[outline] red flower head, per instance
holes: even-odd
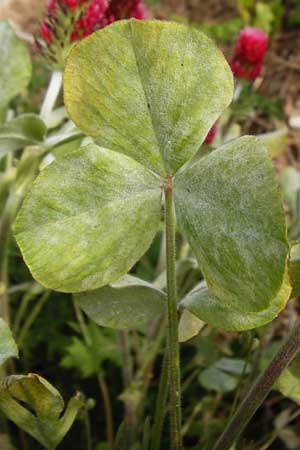
[[[145,9],[142,0],[47,0],[47,15],[40,28],[40,38],[36,40],[37,47],[51,62],[60,67],[63,67],[65,58],[67,55],[73,42],[82,39],[95,31],[108,25],[117,20],[126,19],[133,17],[137,19],[145,19]]]
[[[241,32],[235,48],[234,56],[230,64],[233,72],[237,77],[253,80],[261,74],[263,59],[267,50],[268,40],[268,36],[262,29],[257,28],[246,27]]]
[[[217,122],[215,122],[215,123],[211,128],[205,139],[204,144],[211,144],[214,140],[216,136],[218,128],[217,126]]]

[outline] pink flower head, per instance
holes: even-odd
[[[246,79],[253,80],[261,74],[263,61],[267,49],[268,41],[268,36],[264,31],[258,28],[246,27],[240,33],[239,39],[236,44],[234,56],[230,64],[232,71],[237,77]]]
[[[204,144],[211,144],[214,140],[216,136],[218,128],[217,126],[217,122],[215,122],[213,126],[212,126],[205,139]]]
[[[262,61],[266,52],[268,43],[268,35],[262,30],[258,28],[246,27],[241,31],[238,41],[237,41],[235,54],[238,56],[243,58],[249,62],[256,63]]]
[[[44,22],[42,24],[41,22],[40,32],[43,39],[49,44],[53,43],[52,42],[52,31],[49,25]]]
[[[141,19],[145,19],[145,9],[142,0],[47,0],[46,4],[47,8],[47,14],[40,28],[40,39],[36,39],[36,43],[39,50],[50,60],[61,67],[67,52],[66,49],[71,46],[73,42],[81,39],[89,35],[98,29],[102,28],[118,20],[132,18]]]

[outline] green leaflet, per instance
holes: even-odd
[[[274,178],[274,171],[266,150],[259,140],[253,137],[244,137],[233,141],[207,155],[175,179],[175,206],[180,227],[187,236],[206,280],[207,286],[197,287],[181,301],[181,306],[185,307],[202,320],[218,327],[239,330],[254,328],[272,320],[285,305],[291,290],[286,268],[289,249],[286,238],[285,220]]]
[[[290,275],[292,287],[291,298],[294,298],[300,296],[300,244],[298,243],[294,245],[292,245],[290,255]]]
[[[235,390],[238,385],[239,379],[233,375],[225,372],[214,367],[211,367],[206,369],[201,372],[198,378],[199,382],[204,388],[208,390],[212,390],[221,393],[226,393]]]
[[[192,28],[171,22],[130,20],[117,22],[110,26],[93,34],[76,45],[70,53],[65,69],[64,82],[65,103],[70,116],[79,128],[97,140],[100,145],[128,155],[159,174],[174,174],[197,151],[213,124],[232,99],[233,85],[232,73],[224,57],[209,38]]]
[[[274,388],[279,391],[285,396],[289,398],[298,403],[299,403],[300,399],[300,363],[299,356],[296,357],[290,366],[282,372],[282,373],[275,383]]]
[[[229,392],[235,389],[239,383],[240,378],[242,374],[249,374],[251,370],[249,365],[244,360],[240,359],[232,358],[227,358],[225,357],[220,359],[215,362],[209,367],[200,372],[198,380],[200,384],[204,387],[209,390],[213,390],[218,392],[223,393]]]
[[[4,363],[5,361],[11,357],[18,357],[18,349],[16,344],[14,340],[10,329],[8,325],[4,320],[0,318],[0,365]]]
[[[35,114],[23,114],[0,126],[0,158],[10,151],[14,151],[29,145],[42,143],[46,133],[46,127],[43,121]]]
[[[64,402],[59,392],[49,383],[43,378],[35,374],[17,375],[5,378],[0,386],[0,410],[11,420],[18,426],[35,438],[48,450],[54,450],[73,424],[78,412],[83,405],[83,403],[79,396],[73,397],[69,402],[63,416]]]
[[[77,370],[84,379],[91,376],[98,376],[104,362],[109,362],[120,367],[122,366],[122,353],[117,334],[114,330],[97,326],[94,322],[90,321],[87,325],[87,331],[89,339],[88,343],[84,338],[73,335],[68,345],[64,348],[63,353],[64,355],[61,362],[61,366],[70,370]]]
[[[25,260],[33,275],[44,286],[64,292],[75,292],[93,289],[103,286],[119,278],[130,269],[149,247],[158,228],[160,217],[161,197],[160,180],[139,164],[126,156],[93,145],[89,145],[68,154],[44,169],[35,182],[24,202],[16,221],[15,230],[16,238]]]
[[[65,102],[71,118],[81,130],[109,149],[90,145],[67,154],[45,169],[34,184],[17,218],[15,233],[25,260],[35,278],[46,287],[67,292],[78,292],[97,289],[112,283],[126,273],[149,247],[159,225],[161,202],[161,184],[166,181],[153,173],[163,176],[174,174],[175,204],[179,225],[188,238],[209,287],[193,291],[180,304],[202,320],[224,328],[240,330],[255,327],[272,320],[285,305],[291,290],[286,268],[289,248],[286,239],[285,220],[268,152],[257,138],[246,137],[233,141],[205,156],[194,164],[187,165],[205,138],[211,126],[231,100],[233,87],[231,72],[224,58],[209,39],[199,32],[185,26],[168,22],[131,20],[118,22],[95,33],[74,47],[67,61],[64,80]],[[145,288],[111,286],[80,296],[83,309],[100,323],[117,328],[132,327],[161,312],[162,302],[148,298],[139,302],[130,292]]]
[[[136,277],[126,275],[116,282],[109,285],[101,289],[78,294],[76,296],[83,311],[93,320],[100,325],[117,329],[138,328],[144,325],[150,320],[165,312],[166,308],[166,294],[162,291],[156,288],[151,284]]]
[[[261,134],[257,136],[265,145],[268,149],[271,157],[275,157],[278,156],[284,152],[287,146],[288,140],[288,131],[287,127],[284,127],[272,132]]]
[[[14,31],[7,22],[2,21],[0,24],[0,106],[6,106],[8,102],[24,89],[25,89],[31,77],[31,62],[28,50],[22,42],[17,37]]]
[[[299,209],[300,185],[300,172],[294,167],[290,166],[283,169],[280,176],[280,184],[283,197],[288,207],[293,218],[298,219]]]
[[[179,342],[185,342],[189,340],[195,336],[198,335],[202,328],[204,327],[205,323],[196,316],[186,309],[185,309],[181,315],[178,327],[178,338]]]

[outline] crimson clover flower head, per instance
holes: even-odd
[[[232,70],[235,76],[250,80],[255,80],[261,73],[263,65],[263,61],[268,45],[268,36],[262,29],[250,27],[245,27],[240,33],[235,49],[234,56],[230,64]]]
[[[216,136],[218,129],[217,122],[215,122],[213,126],[212,126],[205,139],[204,144],[208,144],[207,145],[211,144],[214,140]]]
[[[118,20],[132,18],[141,19],[145,19],[145,8],[141,0],[47,0],[46,7],[46,15],[40,26],[40,34],[36,41],[37,48],[48,60],[53,65],[60,68],[64,67],[64,62],[74,42],[84,38],[98,29],[102,28]]]

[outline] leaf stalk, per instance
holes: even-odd
[[[283,371],[292,361],[300,349],[300,318],[298,320],[282,345],[268,366],[260,376],[240,405],[217,442],[213,450],[227,450],[231,448],[255,413],[271,390],[274,384]]]
[[[175,244],[176,220],[174,207],[173,186],[170,178],[164,187],[165,199],[165,223],[166,245],[167,286],[168,310],[168,335],[169,369],[170,405],[171,450],[182,450],[181,425],[181,394],[180,371],[180,356],[178,338],[177,294],[176,281],[176,246]]]

